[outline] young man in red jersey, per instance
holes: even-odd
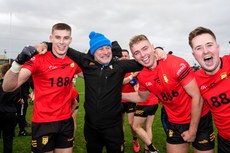
[[[145,35],[137,35],[132,38],[129,44],[132,53],[136,61],[144,66],[143,70],[138,74],[139,88],[138,93],[128,94],[123,94],[123,98],[127,100],[136,102],[145,101],[149,94],[151,93],[155,94],[162,103],[168,116],[167,149],[167,153],[176,153],[174,152],[187,153],[189,150],[189,143],[192,142],[194,148],[194,152],[205,152],[214,153],[214,139],[210,139],[213,134],[212,120],[210,112],[207,109],[202,111],[203,101],[196,82],[194,73],[188,63],[183,59],[172,55],[168,55],[166,60],[158,60],[154,53],[155,51],[153,46]]]
[[[36,54],[38,55],[33,56],[37,51],[30,46],[24,48],[13,63],[11,69],[6,73],[4,82],[3,83],[3,87],[4,91],[13,91],[26,81],[32,75],[34,86],[35,97],[33,114],[32,119],[32,152],[37,153],[39,152],[72,153],[74,130],[74,125],[71,108],[72,104],[72,82],[73,76],[81,71],[77,64],[72,60],[66,56],[67,50],[72,40],[71,33],[71,27],[64,23],[57,23],[52,28],[52,33],[49,40],[53,43],[52,51],[48,52],[44,55]]]
[[[201,94],[204,99],[205,104],[208,105],[211,110],[215,125],[217,129],[218,133],[218,153],[229,153],[230,149],[230,55],[225,55],[227,56],[220,57],[220,47],[216,40],[216,36],[210,29],[202,27],[198,27],[189,33],[189,44],[192,49],[192,53],[194,57],[200,65],[202,69],[196,71],[196,77],[197,81]]]

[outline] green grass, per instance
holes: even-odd
[[[75,139],[75,147],[74,152],[77,153],[86,153],[85,143],[84,138],[83,130],[84,122],[84,110],[83,106],[84,100],[84,82],[80,77],[77,81],[77,90],[79,91],[80,97],[80,102],[79,111],[77,115],[77,131]],[[163,130],[160,119],[160,115],[161,105],[158,109],[156,113],[155,120],[153,124],[153,144],[159,149],[161,153],[165,153],[166,152],[166,148],[165,143],[166,136]],[[31,151],[30,152],[31,137],[29,136],[23,137],[19,137],[17,136],[18,132],[18,127],[16,127],[16,128],[13,147],[13,153],[30,153]],[[127,123],[127,117],[126,115],[125,122],[125,152],[128,153],[132,153],[133,151],[133,143],[131,134],[130,129]],[[34,106],[30,104],[28,108],[27,121],[31,122],[31,116],[33,107]],[[139,138],[139,140],[141,147],[141,153],[143,152],[144,145],[143,143]],[[2,139],[0,139],[0,153],[1,153],[3,149],[2,147],[2,143],[3,145]],[[28,131],[30,131],[30,128],[27,128]],[[191,149],[190,152],[192,152]]]

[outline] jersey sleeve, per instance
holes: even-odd
[[[32,73],[36,71],[36,65],[40,65],[36,63],[40,62],[39,61],[39,58],[40,54],[38,54],[33,57],[28,61],[24,64],[23,63],[23,68],[25,68],[31,71]]]
[[[176,78],[178,81],[179,82],[180,82],[182,86],[186,86],[189,83],[195,78],[195,74],[191,67],[184,59],[180,58],[178,58],[176,62],[174,62],[173,66],[176,67],[174,68],[178,70],[172,73],[175,73],[173,74]]]

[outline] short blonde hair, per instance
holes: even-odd
[[[139,35],[137,35],[131,38],[129,43],[129,47],[132,48],[133,45],[139,43],[141,41],[145,40],[149,41],[147,37],[145,35],[141,34]]]

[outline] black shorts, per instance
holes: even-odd
[[[39,123],[32,123],[32,145],[31,143],[33,153],[41,153],[51,151],[55,149],[56,148],[68,148],[73,146],[73,141],[74,125],[72,117],[71,118],[64,120],[55,122]]]
[[[229,153],[230,151],[230,141],[225,139],[219,135],[218,136],[217,138],[218,142],[218,153]]]
[[[135,112],[136,103],[128,102],[122,102],[122,113],[128,113]]]
[[[102,153],[103,147],[105,146],[107,151],[105,152],[110,153],[121,153],[121,146],[123,145],[124,141],[124,137],[122,124],[119,124],[115,126],[107,128],[100,129],[91,127],[86,124],[85,123],[84,130],[85,139],[86,143],[87,153]]]
[[[158,104],[154,105],[148,106],[138,106],[137,104],[136,109],[134,116],[142,117],[146,117],[150,115],[150,116],[155,115],[156,112],[158,108]]]
[[[213,129],[212,116],[210,111],[209,113],[202,117],[200,120],[196,137],[195,141],[192,143],[193,147],[197,149],[197,150],[204,151],[209,150],[214,148],[215,141],[215,135]],[[181,136],[182,135],[180,134],[189,129],[189,124],[176,124],[169,122],[168,123],[168,130],[166,134],[167,134],[167,142],[170,144],[179,144],[186,143]]]

